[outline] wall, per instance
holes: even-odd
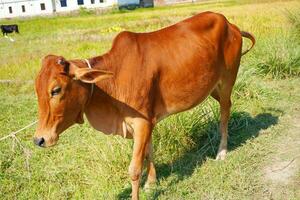
[[[80,8],[81,7],[90,8],[107,7],[114,5],[117,2],[114,0],[103,0],[103,2],[100,2],[100,0],[94,0],[95,3],[93,4],[92,5],[91,0],[83,0],[84,4],[85,5],[78,5],[78,4],[77,0],[67,0],[67,7],[62,7],[60,1],[56,1],[56,11],[59,12],[63,12],[76,10]]]
[[[77,0],[67,0],[67,7],[62,7],[60,1],[61,0],[0,0],[0,18],[8,18],[39,15],[51,14],[55,12],[63,12],[76,10],[80,8],[80,6],[88,8],[108,7],[113,5],[116,4],[116,0],[103,0],[103,2],[100,2],[100,0],[94,0],[94,4],[91,3],[92,0],[82,0],[84,1],[84,5],[78,5]],[[41,3],[45,3],[45,10],[41,10]],[[25,7],[25,12],[22,12],[22,5],[26,6]],[[10,15],[9,11],[9,7],[12,7],[12,11],[13,11]]]
[[[47,0],[33,0],[29,1],[23,0],[24,1],[21,0],[17,1],[0,1],[0,18],[9,18],[16,17],[29,16],[36,15],[51,14],[53,11],[53,9],[51,1]],[[45,10],[41,10],[41,3],[45,3]],[[9,13],[9,7],[13,8],[12,9],[12,13]],[[22,11],[22,6],[25,6],[25,12]]]
[[[180,3],[184,3],[191,2],[189,3],[193,2],[202,1],[200,0],[154,0],[154,5],[157,6],[162,5],[175,4]]]

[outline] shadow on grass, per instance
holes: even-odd
[[[182,156],[169,163],[161,163],[156,166],[158,182],[172,175],[176,175],[169,185],[175,184],[190,176],[196,168],[200,166],[208,158],[215,158],[217,152],[220,139],[218,127],[220,122],[213,120],[213,121],[209,121],[203,130],[207,134],[200,134],[196,132],[191,133],[192,139],[195,143],[194,147],[184,152]],[[229,123],[229,132],[228,149],[231,151],[237,148],[251,138],[254,138],[258,136],[260,131],[269,128],[269,127],[278,123],[278,117],[268,113],[263,113],[252,118],[249,113],[243,112],[233,112],[231,115],[231,119]],[[158,187],[150,194],[147,199],[157,199],[165,190]],[[126,188],[118,195],[118,199],[130,199],[131,188]],[[191,130],[199,130],[198,126],[204,127],[201,123],[195,125]],[[143,184],[145,181],[145,177],[143,177]]]

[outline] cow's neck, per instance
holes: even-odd
[[[90,65],[91,63],[92,68],[97,69],[105,70],[108,71],[113,72],[114,76],[111,78],[96,83],[97,87],[107,94],[113,96],[114,96],[115,92],[115,85],[114,83],[116,72],[117,71],[110,58],[110,56],[108,53],[101,56],[94,57],[89,59]]]
[[[122,105],[119,101],[114,98],[115,94],[115,77],[113,77],[96,83],[96,86],[90,99],[85,109],[85,113],[91,125],[96,129],[106,134],[115,134],[124,135],[122,127],[122,123],[124,122],[124,118],[120,112],[120,108]],[[104,54],[104,55],[88,59],[93,69],[97,69],[106,70],[114,73],[114,75],[117,74],[117,70],[109,58],[109,54]]]

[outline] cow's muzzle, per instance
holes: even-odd
[[[45,139],[43,137],[39,138],[34,137],[36,138],[33,139],[35,144],[41,147],[44,147],[45,143]]]

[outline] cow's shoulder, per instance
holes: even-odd
[[[184,22],[183,24],[187,23],[194,27],[199,31],[205,31],[215,29],[215,27],[226,26],[228,22],[224,15],[221,14],[208,11],[206,12],[200,13],[194,16],[183,21]]]
[[[212,21],[222,21],[226,20],[225,16],[222,14],[209,11],[205,11],[207,12],[203,12],[198,14],[193,17],[198,18],[202,18],[203,20]]]
[[[120,47],[122,48],[133,44],[136,43],[137,33],[132,32],[128,31],[123,31],[121,32],[114,38],[112,47],[114,48],[115,46],[115,48]]]

